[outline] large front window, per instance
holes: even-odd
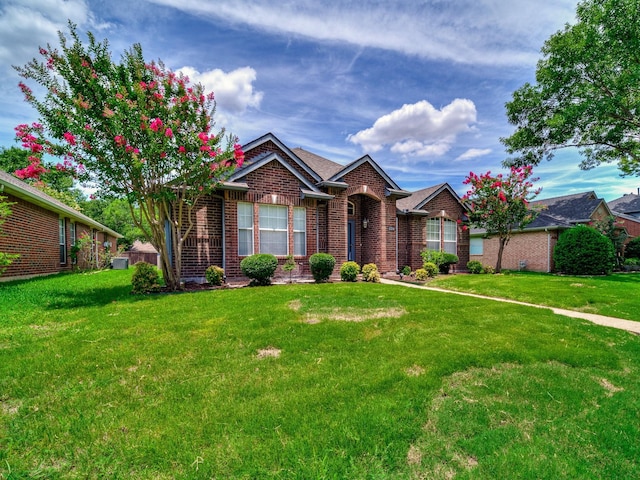
[[[306,208],[293,208],[293,224],[294,246],[294,256],[306,256]]]
[[[427,234],[427,249],[439,251],[443,251],[448,253],[457,254],[457,223],[451,220],[442,218],[432,218],[427,220],[426,232]]]
[[[260,205],[259,210],[260,251],[260,253],[269,253],[274,255],[285,256],[288,254],[288,207],[276,205]]]
[[[247,203],[238,203],[238,252],[239,256],[247,256],[253,254],[253,204]]]

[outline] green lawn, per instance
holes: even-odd
[[[506,272],[499,275],[441,275],[429,283],[430,286],[516,300],[524,302],[604,315],[631,320],[640,321],[640,274],[620,273],[604,277],[587,277],[563,276],[529,272]]]
[[[131,271],[110,271],[91,274],[66,275],[0,285],[0,478],[132,478],[136,479],[203,478],[396,479],[415,478],[640,478],[640,337],[631,334],[556,315],[549,311],[397,286],[363,283],[279,286],[138,297],[129,295]]]

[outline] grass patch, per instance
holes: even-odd
[[[506,272],[499,275],[440,275],[429,283],[430,286],[516,300],[524,302],[597,314],[631,320],[640,321],[640,312],[638,296],[640,289],[640,274],[615,274],[604,277],[587,277],[563,276],[530,272]]]
[[[395,286],[363,283],[279,286],[140,297],[129,295],[131,271],[111,271],[94,274],[65,275],[0,285],[0,478],[452,478],[632,478],[640,476],[637,413],[640,409],[640,339],[634,335],[559,316],[542,310]]]

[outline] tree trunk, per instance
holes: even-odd
[[[499,247],[496,266],[495,269],[495,273],[499,273],[501,272],[502,262],[502,258],[504,250],[505,247],[508,241],[508,238],[501,238],[503,237],[499,238]]]

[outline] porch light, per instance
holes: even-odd
[[[367,218],[364,218],[362,222],[362,225],[365,230],[368,226],[369,221],[368,220]]]

